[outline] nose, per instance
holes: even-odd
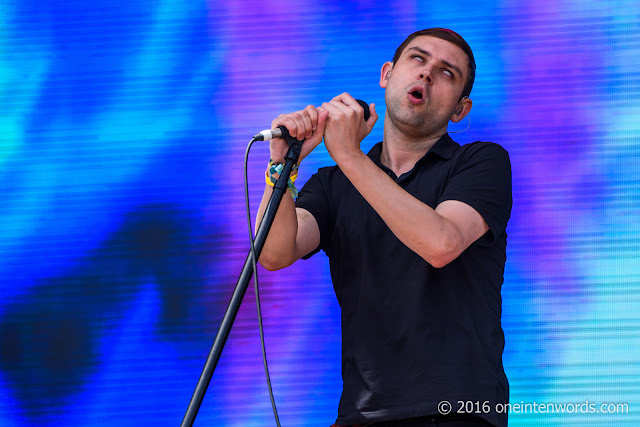
[[[433,81],[430,68],[426,67],[421,71],[420,75],[420,79],[426,79],[427,83],[430,84],[433,82]]]

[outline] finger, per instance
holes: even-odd
[[[280,126],[284,126],[288,131],[290,135],[295,136],[297,132],[298,127],[297,123],[293,119],[291,114],[282,114],[276,118],[272,123],[271,129],[274,129]]]
[[[333,101],[323,103],[322,108],[328,112],[327,116],[327,120],[335,119],[339,119],[340,118],[344,115],[343,111],[338,108],[336,104],[340,103],[336,101],[331,100]]]
[[[333,100],[341,102],[346,105],[353,106],[354,104],[359,105],[355,99],[349,94],[349,93],[345,92],[333,98]]]
[[[330,108],[329,102],[325,102],[318,108],[321,110],[330,112],[329,108]],[[332,106],[331,108],[333,108]]]
[[[342,94],[337,96],[333,100],[337,101],[349,107],[355,111],[360,117],[364,117],[364,110],[358,101],[352,97],[349,93],[346,92]]]
[[[317,122],[317,114],[315,111],[315,107],[310,105],[305,108],[301,113],[302,118],[304,123],[305,129],[304,135],[300,135],[306,139],[310,138],[312,134],[315,127],[314,120]]]
[[[317,126],[318,116],[319,113],[318,108],[312,105],[308,105],[304,110],[309,116],[312,126],[312,131],[315,131]]]
[[[292,134],[295,138],[299,140],[303,140],[307,132],[307,128],[311,128],[310,121],[304,112],[304,110],[301,110],[292,114],[292,117],[295,122],[297,127],[296,134]]]
[[[329,112],[321,107],[317,107],[317,124],[316,128],[313,132],[312,136],[304,142],[301,154],[301,160],[308,155],[308,153],[312,151],[321,143],[323,138],[327,119]]]
[[[322,107],[329,111],[330,115],[331,116],[333,112],[334,113],[343,113],[348,107],[344,104],[338,100],[335,100],[335,99],[328,102],[323,103]]]
[[[355,116],[358,112],[354,110],[355,109],[350,106],[345,104],[339,100],[333,100],[328,103],[337,110],[344,116],[348,118]]]

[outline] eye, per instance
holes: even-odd
[[[418,55],[412,55],[411,57],[412,59],[416,59],[420,61],[420,62],[424,62],[424,60],[422,56]]]
[[[448,77],[453,78],[454,76],[451,70],[447,69],[443,69],[443,73],[448,76]]]

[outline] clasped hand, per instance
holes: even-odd
[[[329,153],[337,164],[360,151],[360,143],[365,136],[369,134],[378,118],[374,104],[370,104],[370,118],[365,122],[363,118],[363,109],[353,97],[346,92],[317,107],[310,105],[302,110],[292,113],[280,115],[273,121],[271,127],[285,126],[288,130],[290,135],[300,140],[304,140],[300,156],[299,162],[318,146],[324,137],[325,145]],[[271,139],[270,148],[271,159],[277,162],[284,162],[284,156],[288,149],[288,145],[283,138]]]

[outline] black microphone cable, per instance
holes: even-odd
[[[263,360],[264,369],[272,407],[277,427],[281,427],[273,393],[267,361],[265,345],[258,283],[257,260],[255,249],[255,242],[251,222],[251,217],[249,200],[248,177],[248,160],[250,149],[256,141],[261,141],[265,140],[265,134],[262,132],[253,137],[248,144],[245,152],[244,161],[244,178],[245,202],[251,254],[253,267],[254,287],[256,302]],[[357,99],[357,101],[363,109],[364,120],[367,121],[370,116],[370,112],[368,104],[361,100]],[[280,137],[282,133],[274,135],[271,130],[267,139],[275,137]],[[285,132],[286,128],[280,127],[281,132]]]
[[[254,287],[260,336],[264,369],[272,408],[277,426],[281,427],[273,393],[268,366],[266,354],[261,308],[259,293],[257,261],[255,250],[255,242],[252,227],[249,199],[248,178],[248,161],[249,153],[253,143],[257,141],[256,137],[253,137],[247,146],[244,158],[244,178],[245,200],[247,220],[250,243],[250,248],[253,267]]]

